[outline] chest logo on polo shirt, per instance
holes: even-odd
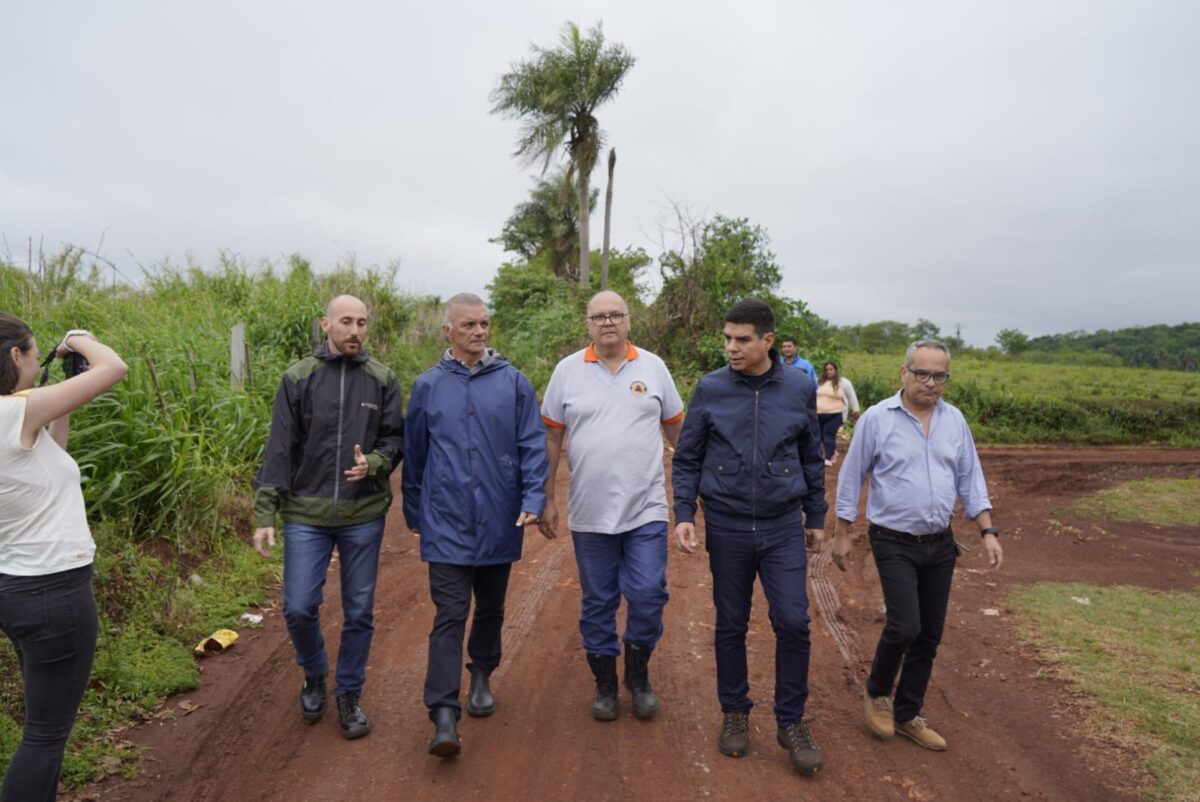
[[[634,381],[630,386],[630,390],[633,395],[640,397],[644,396],[647,392],[647,387],[645,383],[641,381]]]

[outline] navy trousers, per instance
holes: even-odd
[[[463,643],[467,620],[473,596],[475,604],[467,650],[471,663],[489,672],[499,665],[501,658],[501,632],[504,618],[506,594],[512,563],[483,566],[472,566],[430,562],[429,566],[430,594],[436,608],[434,623],[429,637],[427,673],[424,690],[424,701],[432,716],[434,707],[447,706],[455,708],[461,717],[461,706],[458,699],[461,688]]]
[[[708,526],[706,541],[713,581],[713,597],[716,614],[715,646],[717,666],[718,698],[723,711],[748,710],[753,706],[749,693],[746,651],[746,641],[755,576],[761,581],[776,642],[775,659],[775,716],[779,725],[789,725],[803,718],[808,692],[808,674],[811,649],[806,581],[807,560],[804,528],[798,526],[759,532],[724,530]]]
[[[844,420],[844,415],[840,412],[830,414],[818,414],[818,422],[821,435],[822,453],[823,459],[832,459],[836,451],[836,436]]]

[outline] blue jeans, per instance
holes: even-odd
[[[582,591],[580,626],[585,651],[590,654],[616,656],[621,652],[616,630],[616,616],[622,594],[628,603],[624,642],[638,644],[652,650],[663,633],[662,614],[669,597],[666,581],[668,538],[666,522],[651,522],[628,532],[611,534],[571,531]]]
[[[718,697],[723,711],[748,710],[753,706],[749,693],[746,651],[746,640],[755,576],[759,576],[768,604],[769,616],[776,639],[775,664],[775,716],[780,725],[792,724],[803,718],[807,698],[810,643],[806,578],[807,560],[803,526],[798,526],[759,532],[723,530],[708,526],[706,541],[713,581],[713,597],[716,610],[715,647],[717,666]]]
[[[12,641],[22,674],[26,716],[22,739],[8,767],[0,800],[55,800],[65,748],[88,683],[97,640],[97,611],[92,585],[92,565],[43,576],[0,575],[0,626]]]
[[[373,634],[373,608],[379,558],[385,519],[381,518],[366,523],[343,526],[319,526],[290,522],[284,523],[284,614],[299,664],[307,676],[324,676],[329,669],[319,615],[326,575],[334,546],[338,548],[343,612],[343,624],[337,664],[335,695],[348,693],[361,694],[365,680],[366,665]]]

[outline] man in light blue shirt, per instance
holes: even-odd
[[[870,541],[886,603],[886,623],[878,644],[864,694],[864,711],[869,729],[885,739],[897,732],[923,747],[936,751],[946,750],[946,740],[928,726],[920,712],[942,633],[958,548],[949,526],[957,501],[962,500],[965,516],[979,524],[983,545],[993,569],[1000,568],[1003,554],[990,516],[991,505],[970,429],[960,410],[941,399],[949,374],[950,354],[944,343],[926,338],[910,345],[901,369],[902,391],[868,409],[858,422],[838,479],[837,520],[832,547],[833,560],[843,571],[852,540],[850,529],[857,517],[860,492],[867,473],[871,475],[867,507]]]
[[[781,351],[779,359],[782,364],[804,371],[814,383],[814,387],[818,385],[818,378],[814,366],[808,361],[799,355],[797,339],[789,336],[782,339],[780,347]]]

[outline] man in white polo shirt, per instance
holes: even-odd
[[[569,475],[568,516],[582,588],[580,627],[588,663],[597,681],[597,694],[590,711],[598,721],[618,718],[616,658],[621,652],[615,617],[623,594],[627,605],[624,682],[632,695],[634,715],[645,720],[657,713],[658,703],[648,678],[648,660],[662,632],[662,611],[668,599],[666,576],[669,516],[664,483],[662,434],[675,446],[685,409],[668,369],[659,357],[628,342],[630,322],[627,304],[618,294],[606,290],[593,297],[588,306],[587,325],[593,343],[559,362],[546,389],[541,413],[547,428],[547,454],[550,465],[546,508],[540,527],[547,538],[557,537],[558,525],[554,480],[565,436],[569,433],[568,458]]]

